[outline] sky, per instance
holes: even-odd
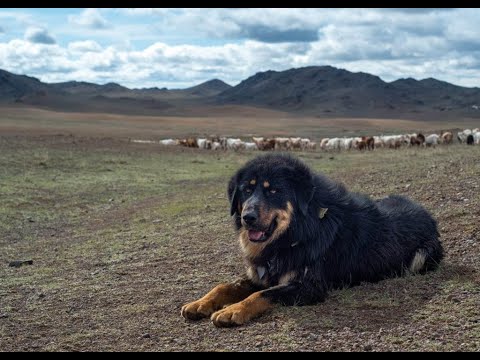
[[[410,77],[420,80],[431,77],[463,86],[480,87],[480,9],[363,9],[247,8],[213,9],[149,8],[91,9],[70,8],[64,9],[0,9],[0,69],[36,77],[45,82],[85,81],[103,84],[112,81],[131,88],[147,88],[151,87],[184,88],[215,78],[234,85],[258,72],[270,70],[279,71],[307,66],[329,65],[355,72],[367,72],[378,76],[387,81]]]

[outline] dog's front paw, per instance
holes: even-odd
[[[205,300],[202,299],[189,303],[183,306],[181,310],[181,315],[186,319],[193,320],[197,320],[208,317],[216,310],[213,301]]]
[[[246,306],[241,302],[240,303],[234,304],[227,307],[212,314],[211,319],[214,325],[218,327],[227,327],[238,326],[248,322],[251,318],[250,314]]]

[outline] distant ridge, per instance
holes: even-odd
[[[439,117],[471,117],[480,118],[480,89],[462,87],[432,78],[417,80],[409,78],[386,82],[377,76],[362,72],[352,72],[330,66],[311,66],[281,71],[271,71],[260,72],[244,80],[234,87],[218,79],[213,79],[192,87],[184,89],[149,88],[131,89],[116,83],[109,83],[102,85],[80,81],[71,81],[59,83],[44,83],[34,77],[13,74],[0,69],[0,104],[5,105],[12,104],[34,106],[67,111],[92,111],[134,114],[165,115],[176,115],[184,113],[194,114],[199,107],[238,106],[258,107],[305,115],[325,117],[385,117],[389,118],[426,116],[430,118]]]

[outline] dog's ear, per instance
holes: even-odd
[[[238,192],[237,179],[237,175],[236,175],[231,178],[231,179],[228,186],[228,196],[230,203],[231,206],[230,211],[231,216],[238,212]]]
[[[306,217],[308,213],[308,208],[310,203],[313,198],[315,189],[310,178],[308,181],[303,181],[296,184],[295,189],[295,194],[298,206],[302,214]]]
[[[230,201],[231,205],[230,211],[230,215],[232,216],[236,213],[238,212],[238,189],[236,185],[233,192],[233,195]]]

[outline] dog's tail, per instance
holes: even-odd
[[[438,267],[444,255],[443,253],[443,249],[437,238],[435,240],[427,243],[425,247],[417,249],[413,256],[409,266],[409,271],[412,273],[419,273],[423,274],[429,271],[434,270]]]

